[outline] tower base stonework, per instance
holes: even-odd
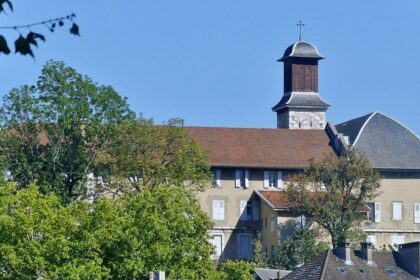
[[[297,108],[289,109],[282,110],[277,112],[277,128],[298,129],[324,129],[326,125],[326,115],[325,110],[315,109]]]

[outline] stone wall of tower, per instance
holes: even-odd
[[[277,128],[300,129],[324,129],[326,125],[326,115],[325,110],[309,109],[292,109],[284,110],[277,113]]]

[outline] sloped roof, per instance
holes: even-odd
[[[268,191],[260,190],[255,190],[254,192],[262,199],[267,203],[269,204],[269,206],[275,210],[288,210],[294,207],[296,207],[296,204],[289,201],[288,200],[287,195],[284,191],[280,191],[266,190]]]
[[[397,121],[379,112],[375,112],[343,123],[336,126],[337,131],[342,134],[349,137],[349,144],[363,152],[369,159],[373,167],[380,169],[399,170],[403,169],[408,170],[420,170],[420,141],[419,137],[406,127]]]
[[[282,279],[287,280],[298,279],[325,280],[346,279],[350,280],[367,279],[375,280],[392,279],[418,279],[402,268],[404,267],[397,255],[397,252],[387,251],[375,251],[371,254],[375,265],[367,265],[366,261],[363,258],[360,251],[352,251],[351,258],[353,265],[348,265],[336,254],[335,250],[331,250],[329,249],[316,257],[302,266],[293,270],[293,271]],[[394,270],[397,275],[394,277],[390,277],[384,268],[390,268]],[[338,268],[343,268],[344,273],[340,272]]]
[[[205,127],[185,127],[186,131],[196,140],[203,149],[207,151],[211,166],[230,167],[280,168],[299,169],[309,167],[309,159],[321,160],[325,154],[334,152],[327,134],[324,130],[301,130],[279,129],[235,128]]]
[[[293,210],[298,208],[298,204],[291,202],[290,201],[287,196],[288,196],[286,192],[281,190],[254,190],[254,193],[258,196],[264,201],[274,210]],[[373,209],[371,209],[365,204],[362,210],[362,212],[369,212]]]
[[[312,92],[291,92],[293,93],[284,94],[281,100],[272,109],[273,111],[277,111],[282,109],[286,107],[299,108],[310,108],[323,109],[327,109],[330,105],[322,99],[318,93]]]
[[[285,276],[291,272],[292,271],[286,270],[272,269],[260,268],[256,268],[255,267],[254,272],[259,278],[255,278],[261,280],[275,280],[279,279],[278,276],[279,273],[280,275],[280,279],[281,279]]]
[[[281,58],[277,61],[283,61],[287,59],[292,57],[303,58],[314,58],[319,60],[324,58],[324,57],[320,55],[319,51],[317,49],[313,44],[301,40],[297,42],[296,42],[288,47],[285,51],[282,58]]]

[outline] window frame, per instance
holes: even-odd
[[[401,201],[393,201],[392,204],[392,220],[395,221],[402,221],[403,219],[403,202]],[[396,209],[395,207],[396,205],[400,205],[400,216],[398,217],[394,214],[396,214],[395,209]]]

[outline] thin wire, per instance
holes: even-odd
[[[48,24],[47,23],[57,22],[63,20],[68,20],[72,21],[72,19],[76,16],[73,14],[62,17],[53,19],[51,19],[47,20],[24,25],[6,26],[0,26],[0,29],[16,29],[29,28],[35,26]]]

